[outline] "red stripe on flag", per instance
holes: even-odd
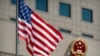
[[[60,38],[63,39],[63,38],[60,32],[51,25],[49,24],[38,15],[34,12],[33,11],[33,15],[36,17],[38,17],[36,18],[42,22],[44,22],[44,24],[45,24],[52,29],[55,33],[59,34]]]
[[[53,38],[57,43],[58,41],[59,40],[46,29],[44,28],[46,27],[44,27],[40,24],[34,20],[32,20],[33,24],[35,24],[41,28],[41,29],[47,33],[52,37],[55,37]],[[33,26],[34,28],[34,25]]]
[[[39,36],[40,35],[51,44],[56,47],[56,44],[54,43],[49,39],[48,38],[47,36],[46,36],[38,30],[34,28],[33,27],[33,31],[37,32],[38,34],[39,32]]]

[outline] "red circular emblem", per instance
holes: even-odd
[[[74,40],[71,46],[71,53],[72,55],[70,56],[85,56],[87,50],[87,46],[85,41],[81,38],[78,38]]]

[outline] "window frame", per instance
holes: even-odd
[[[82,12],[81,10],[82,14],[82,21],[84,21],[88,22],[93,23],[93,10],[91,9],[86,8],[82,8]],[[85,18],[83,18],[83,10],[87,10],[90,14],[91,12],[90,17],[88,20]]]
[[[35,5],[36,9],[37,10],[47,12],[48,12],[48,0],[46,0],[46,3],[45,8],[46,6],[45,11],[43,8],[43,10],[37,7],[37,0],[36,1],[36,7]]]
[[[60,2],[59,5],[59,15],[67,17],[71,17],[71,4]],[[60,9],[61,5],[62,4],[67,6],[69,11],[68,12],[68,16],[67,14],[65,15],[61,14],[61,7]]]

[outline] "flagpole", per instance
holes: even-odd
[[[19,40],[18,35],[18,0],[16,0],[16,44],[15,48],[16,48],[15,52],[16,52],[15,56],[18,56],[18,44]]]

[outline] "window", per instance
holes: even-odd
[[[93,36],[88,34],[82,33],[82,36],[90,38],[93,38]]]
[[[36,9],[39,10],[47,12],[48,10],[48,0],[36,0]]]
[[[60,11],[60,15],[64,16],[71,17],[71,5],[63,3],[60,3],[60,8],[59,6]]]
[[[11,0],[11,4],[16,4],[16,1],[18,0]]]
[[[14,18],[10,18],[10,20],[15,22],[18,21]]]
[[[72,32],[70,30],[62,29],[59,29],[61,32],[70,33]]]
[[[92,10],[84,8],[82,8],[82,20],[85,21],[89,22],[93,22],[92,11]]]

